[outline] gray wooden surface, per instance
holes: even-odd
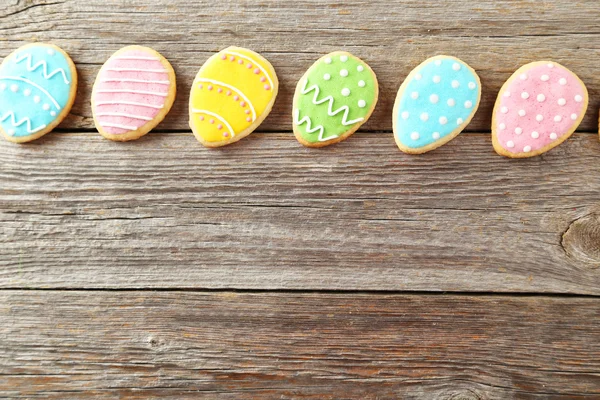
[[[0,8],[0,57],[29,41],[49,41],[68,50],[78,67],[82,82],[72,114],[57,131],[29,145],[0,144],[0,398],[70,398],[383,399],[600,399],[600,146],[597,123],[600,98],[598,1],[316,1],[79,1],[5,0]],[[509,160],[494,154],[489,133],[492,104],[501,85],[521,64],[548,58],[570,67],[589,86],[590,109],[578,133],[554,151],[529,160]],[[277,69],[282,89],[272,114],[255,134],[237,144],[213,151],[198,145],[187,125],[187,96],[195,73],[210,54],[230,45],[246,46],[265,55]],[[462,58],[479,72],[483,85],[482,107],[466,132],[446,146],[420,157],[399,153],[391,133],[391,112],[396,90],[408,72],[426,58],[442,52]],[[132,143],[111,143],[94,132],[89,103],[92,83],[102,63],[116,50],[131,43],[152,46],[169,58],[178,75],[178,98],[172,112],[154,133]],[[291,132],[291,100],[296,81],[322,53],[341,49],[351,51],[374,67],[382,89],[378,109],[360,132],[337,146],[312,151],[297,144]]]

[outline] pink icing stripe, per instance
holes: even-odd
[[[531,152],[544,148],[563,136],[577,125],[585,111],[584,107],[587,91],[575,74],[563,67],[554,63],[550,63],[536,66],[513,78],[500,95],[500,102],[496,107],[496,124],[495,128],[500,145],[510,153],[524,153]]]
[[[165,105],[165,100],[170,88],[164,81],[169,81],[169,76],[164,67],[154,54],[138,50],[121,53],[108,60],[100,74],[96,88],[94,113],[96,114],[97,120],[106,132],[113,134],[123,134],[141,127],[156,117]],[[110,69],[125,69],[128,71],[115,71]],[[148,72],[148,70],[159,70],[165,72]]]

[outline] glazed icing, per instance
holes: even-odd
[[[165,101],[169,94],[170,86],[176,83],[170,81],[168,71],[157,56],[150,49],[146,50],[142,48],[136,48],[116,53],[105,63],[98,76],[93,95],[93,112],[97,122],[107,133],[117,135],[124,134],[138,129],[156,118],[159,113],[165,106]]]
[[[580,122],[584,115],[587,95],[587,90],[575,74],[559,64],[553,63],[537,63],[531,68],[525,68],[526,72],[516,73],[507,81],[496,106],[495,121],[495,130],[499,144],[507,151],[513,153],[525,153],[537,151],[553,143],[576,127]]]
[[[71,74],[70,64],[64,54],[53,47],[45,44],[35,44],[26,46],[18,50],[6,59],[0,67],[0,125],[6,134],[16,137],[26,137],[42,130],[53,123],[60,114],[64,107],[68,104],[73,80]]]
[[[293,114],[295,126],[304,140],[311,143],[329,141],[337,138],[352,129],[355,124],[362,123],[369,114],[373,105],[376,101],[377,83],[367,65],[361,60],[351,55],[346,54],[332,53],[318,60],[303,77],[295,97]]]
[[[249,50],[238,48],[228,48],[214,55],[202,66],[194,81],[190,97],[190,122],[193,126],[195,131],[207,142],[221,142],[232,138],[249,128],[269,107],[273,100],[274,77],[269,72],[271,68],[259,55]]]
[[[465,62],[452,57],[437,56],[426,61],[410,73],[402,88],[403,94],[398,100],[396,120],[396,136],[405,147],[416,149],[430,145],[465,127],[477,108],[481,90],[478,78]]]

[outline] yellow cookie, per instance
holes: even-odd
[[[198,141],[207,147],[220,147],[237,141],[249,135],[261,124],[271,111],[278,92],[278,81],[274,68],[265,58],[250,50],[236,47],[229,47],[211,57],[200,69],[192,86],[189,105],[190,126]]]

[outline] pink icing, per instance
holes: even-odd
[[[160,83],[169,81],[169,75],[154,53],[136,49],[122,53],[110,58],[100,72],[95,90],[94,113],[98,122],[107,133],[114,134],[123,134],[141,127],[156,117],[163,107],[172,82],[166,83]],[[110,69],[156,70],[160,72],[138,71],[111,71]],[[107,93],[104,91],[116,91],[124,91],[116,93]],[[132,93],[131,91],[142,92],[148,93]],[[136,80],[134,82],[123,80]],[[154,58],[154,60],[145,58]]]
[[[545,147],[556,141],[572,129],[578,124],[586,110],[584,108],[587,91],[575,74],[563,67],[553,63],[544,63],[536,66],[512,77],[510,82],[500,94],[500,103],[496,107],[496,124],[495,128],[500,145],[510,153],[519,153],[535,151]]]

